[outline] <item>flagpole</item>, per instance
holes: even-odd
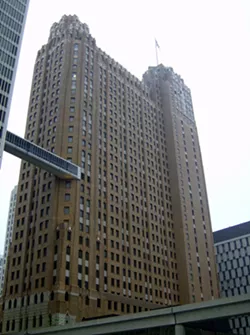
[[[157,67],[159,65],[158,52],[159,45],[155,37],[155,45],[156,57],[156,61]]]
[[[157,67],[159,65],[158,54],[158,50],[157,45],[155,45],[156,53],[156,61]]]

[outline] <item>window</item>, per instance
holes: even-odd
[[[73,137],[72,136],[68,136],[68,143],[72,143],[73,141]]]
[[[65,194],[65,199],[63,200],[67,201],[70,201],[70,194],[68,193]]]
[[[65,184],[65,188],[70,189],[71,187],[71,182],[70,181],[66,181]]]
[[[68,207],[64,207],[64,214],[68,215],[70,212],[70,208]]]
[[[70,247],[68,245],[66,249],[66,254],[69,255],[70,255]]]
[[[23,324],[23,320],[24,319],[20,318],[19,325],[19,331],[23,330],[22,329]]]

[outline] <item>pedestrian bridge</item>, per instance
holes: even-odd
[[[8,131],[7,131],[6,135],[5,144],[5,151],[37,166],[51,173],[61,179],[73,179],[80,180],[81,172],[80,167],[52,153],[45,149],[38,146],[33,143],[14,134]]]

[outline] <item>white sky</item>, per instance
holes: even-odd
[[[50,28],[53,22],[59,21],[63,14],[76,14],[84,22],[88,24],[92,35],[103,50],[140,79],[149,66],[155,65],[154,37],[156,37],[161,48],[160,60],[164,65],[173,67],[176,72],[180,74],[191,89],[196,119],[198,127],[206,177],[213,229],[216,230],[250,220],[249,192],[250,188],[250,150],[248,134],[250,122],[249,82],[250,74],[250,0],[123,0],[31,0],[14,91],[8,129],[23,137],[25,126],[33,68],[37,52],[43,44],[47,43]],[[0,251],[3,251],[10,193],[12,188],[18,181],[20,160],[5,153],[0,174]]]

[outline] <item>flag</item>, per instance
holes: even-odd
[[[159,48],[160,50],[160,47],[156,39],[155,40],[155,44],[156,48]]]

